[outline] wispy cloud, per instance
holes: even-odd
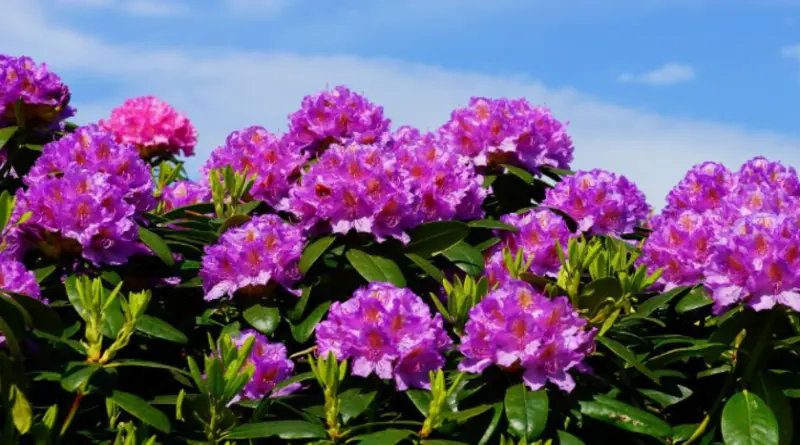
[[[800,43],[797,44],[786,46],[781,49],[781,55],[786,58],[796,59],[794,60],[800,61]]]
[[[276,16],[292,5],[293,0],[225,0],[225,3],[236,12],[249,15],[256,14],[257,17],[262,18],[265,16]]]
[[[186,11],[186,7],[181,1],[177,0],[163,1],[165,0],[58,0],[65,4],[107,8],[117,10],[135,15],[150,16],[170,16],[182,13]]]
[[[695,72],[692,67],[684,64],[672,63],[667,63],[658,68],[648,72],[638,74],[624,73],[618,76],[617,81],[623,83],[637,83],[651,85],[671,85],[689,81],[695,77]]]

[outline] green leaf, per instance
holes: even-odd
[[[282,439],[321,439],[326,437],[326,430],[320,425],[303,421],[290,421],[280,421],[246,424],[235,427],[230,432],[225,438],[228,439],[253,439],[273,437],[277,436]]]
[[[493,405],[479,405],[471,408],[455,412],[444,413],[443,417],[448,420],[454,421],[458,423],[462,423],[476,416],[480,415],[489,410],[493,408]]]
[[[270,335],[277,327],[280,321],[280,311],[276,308],[256,304],[244,310],[243,315],[244,319],[254,328],[265,335]]]
[[[405,287],[406,282],[401,270],[397,264],[390,260],[379,256],[368,254],[360,250],[354,249],[349,249],[346,254],[347,259],[360,275],[369,282],[388,282],[400,287]]]
[[[53,273],[56,269],[56,265],[52,265],[45,267],[34,270],[35,275],[37,283],[41,283],[43,281]]]
[[[166,243],[161,237],[147,229],[139,226],[139,239],[146,245],[168,266],[174,266],[175,262],[174,258],[170,249]]]
[[[779,426],[779,441],[780,445],[790,445],[792,442],[794,423],[792,412],[792,406],[788,399],[783,393],[781,388],[776,381],[769,378],[759,373],[751,383],[752,387],[753,393],[761,398],[775,415],[777,421]]]
[[[460,241],[446,250],[442,252],[442,255],[455,264],[460,269],[473,276],[478,276],[482,274],[484,270],[484,258],[482,253],[464,241]]]
[[[182,219],[193,216],[193,214],[200,215],[206,215],[214,212],[214,205],[211,203],[199,203],[173,209],[161,216],[165,219],[171,221]]]
[[[423,416],[427,417],[430,404],[432,397],[430,391],[414,390],[409,390],[405,392],[406,395],[420,412]]]
[[[452,221],[440,221],[421,225],[410,232],[411,241],[406,247],[406,252],[414,253],[424,258],[427,258],[435,254],[445,250],[466,238],[469,233],[469,226],[463,223]]]
[[[702,342],[688,347],[677,348],[660,355],[650,358],[646,362],[651,368],[660,369],[673,362],[687,360],[691,358],[696,358],[717,357],[723,352],[732,348],[728,345],[720,343],[709,343]]]
[[[144,314],[139,320],[136,326],[136,330],[151,336],[168,341],[176,343],[184,344],[188,343],[188,338],[182,332],[163,320]]]
[[[690,389],[681,385],[676,385],[672,393],[677,392],[680,394],[675,394],[649,389],[639,389],[638,391],[650,399],[654,401],[663,407],[666,408],[683,401],[689,398],[694,392]]]
[[[485,219],[481,219],[479,220],[474,220],[467,223],[469,227],[476,228],[483,228],[501,230],[508,231],[516,233],[520,230],[514,226],[507,224],[497,220]]]
[[[99,364],[80,364],[69,371],[61,380],[61,386],[66,390],[70,392],[74,392],[85,385],[91,378],[101,367]]]
[[[559,441],[559,445],[585,445],[584,442],[579,439],[573,435],[564,431],[557,431]]]
[[[336,236],[327,236],[318,239],[309,244],[304,250],[300,259],[298,267],[302,274],[306,274],[313,265],[336,240]]]
[[[343,392],[339,395],[340,403],[340,412],[344,424],[357,417],[365,411],[376,397],[377,392],[373,391],[362,393],[359,388],[352,388]]]
[[[647,317],[657,310],[663,308],[669,304],[673,299],[682,297],[690,291],[691,287],[677,287],[665,293],[649,298],[638,306],[636,314],[637,314],[643,317]]]
[[[119,407],[143,422],[148,424],[161,431],[168,434],[171,429],[170,423],[168,417],[161,411],[153,407],[146,401],[135,395],[121,391],[113,390],[110,397]]]
[[[640,361],[636,357],[628,348],[618,342],[607,337],[597,337],[596,341],[601,344],[627,363],[632,366],[644,375],[657,384],[660,384],[658,377],[646,366]]]
[[[533,175],[525,169],[518,167],[505,164],[500,165],[510,173],[519,178],[527,184],[532,184],[535,179]]]
[[[7,295],[23,308],[29,314],[30,318],[31,326],[44,332],[57,336],[61,335],[63,328],[60,318],[55,310],[40,300],[25,295],[8,292]]]
[[[480,440],[477,445],[487,445],[494,435],[501,418],[504,410],[502,403],[496,403],[493,407],[494,412],[491,420]]]
[[[529,441],[534,441],[541,435],[545,428],[547,422],[549,401],[545,390],[531,391],[522,383],[509,387],[506,392],[504,402],[506,414],[509,424],[509,429],[510,433],[519,438],[524,438]]]
[[[326,314],[331,303],[330,300],[322,303],[313,310],[305,320],[298,324],[290,324],[290,328],[293,338],[298,342],[302,344],[309,340],[314,332],[317,325]]]
[[[438,283],[442,283],[445,278],[444,274],[434,265],[432,263],[418,255],[411,253],[405,255],[408,258]]]
[[[163,369],[184,375],[188,377],[192,377],[190,373],[182,369],[169,365],[156,362],[132,359],[121,359],[115,361],[105,367],[126,367],[130,366],[137,367],[143,367],[157,369]]]
[[[691,292],[680,300],[676,307],[676,311],[679,313],[684,313],[705,307],[713,304],[713,300],[704,295],[702,291],[696,290]]]
[[[721,424],[722,435],[726,445],[779,445],[779,426],[774,414],[762,399],[756,395],[745,390],[736,394],[729,399],[723,408]]]
[[[387,429],[385,430],[376,432],[360,436],[354,438],[359,445],[395,445],[399,443],[410,436],[416,434],[412,431],[395,429]]]
[[[11,412],[14,426],[20,434],[26,434],[31,428],[33,417],[32,409],[24,393],[20,390],[18,386],[14,385],[10,388],[13,395],[13,404],[11,408]]]
[[[0,148],[3,148],[6,144],[14,135],[19,128],[16,126],[11,126],[0,129]]]
[[[305,311],[307,305],[312,291],[312,286],[303,286],[302,289],[302,293],[299,299],[295,305],[291,310],[287,312],[288,319],[292,321],[296,321],[300,319]]]
[[[603,396],[596,396],[594,402],[588,401],[580,401],[580,412],[584,415],[615,426],[621,429],[632,432],[657,437],[666,437],[671,436],[672,430],[670,426],[661,419],[654,415],[631,406],[619,401]]]

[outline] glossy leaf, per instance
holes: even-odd
[[[722,435],[726,445],[779,445],[778,423],[774,414],[763,400],[752,392],[742,391],[731,397],[723,407],[721,425]]]
[[[244,310],[242,314],[243,318],[254,328],[265,335],[270,335],[277,327],[280,321],[280,313],[277,308],[256,304]]]
[[[460,241],[446,250],[442,252],[442,255],[455,264],[460,269],[473,276],[477,276],[483,273],[485,260],[482,253],[464,241]]]
[[[442,252],[466,238],[469,233],[469,226],[461,222],[449,221],[441,221],[422,225],[411,231],[410,235],[411,240],[406,247],[406,253],[414,253],[424,258],[427,258],[437,253]]]
[[[514,226],[502,222],[497,220],[485,219],[478,220],[474,220],[467,223],[469,227],[476,228],[482,228],[507,231],[515,233],[519,232],[519,229]]]
[[[354,249],[347,250],[346,257],[350,263],[363,278],[369,282],[388,282],[400,287],[405,287],[406,281],[398,265],[392,261],[386,258],[369,254],[360,250]]]
[[[643,434],[655,437],[669,437],[672,433],[672,429],[665,421],[654,415],[619,401],[606,397],[600,396],[596,396],[596,401],[580,401],[580,412],[584,415],[613,425],[621,429],[636,433]]]
[[[330,300],[322,303],[318,306],[299,324],[291,324],[290,327],[292,335],[297,342],[302,344],[307,342],[313,334],[317,325],[326,315],[331,304]]]
[[[632,366],[644,375],[657,384],[660,384],[659,378],[646,366],[640,361],[636,357],[628,348],[618,342],[607,337],[599,337],[595,340],[627,363]]]
[[[545,428],[548,416],[549,401],[545,390],[534,391],[530,391],[522,382],[509,388],[506,392],[504,400],[505,411],[509,424],[509,432],[519,438],[524,438],[530,442],[535,440],[541,435]]]
[[[339,395],[340,403],[340,413],[343,423],[346,424],[352,419],[356,418],[369,408],[369,406],[375,398],[377,394],[377,391],[363,392],[358,388],[352,388],[343,392]]]
[[[302,274],[305,274],[335,241],[337,237],[331,236],[327,236],[318,239],[310,243],[304,250],[298,264],[299,269]]]
[[[173,255],[169,247],[161,237],[147,229],[139,226],[139,239],[148,247],[168,266],[174,266],[175,262]]]
[[[357,444],[362,445],[395,445],[407,438],[415,434],[413,431],[396,429],[391,428],[381,431],[356,437],[355,440],[358,440]]]
[[[253,439],[273,437],[278,437],[282,439],[320,439],[326,437],[325,429],[320,425],[313,423],[302,421],[287,420],[289,421],[278,421],[246,424],[238,426],[232,429],[225,439]]]
[[[184,344],[189,342],[187,336],[165,321],[145,314],[140,319],[136,326],[136,329],[141,332],[157,338],[176,343]]]
[[[153,407],[146,401],[135,395],[120,391],[114,390],[111,394],[110,399],[114,401],[119,407],[143,422],[148,424],[161,431],[167,433],[171,431],[171,426],[168,417],[161,411]]]

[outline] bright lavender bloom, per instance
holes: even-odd
[[[43,148],[42,154],[37,160],[24,180],[26,185],[32,187],[50,177],[57,177],[71,172],[104,173],[109,175],[109,180],[122,194],[121,199],[135,205],[137,211],[142,212],[149,211],[155,207],[156,202],[152,194],[153,184],[150,169],[139,157],[138,151],[131,145],[117,143],[112,134],[101,129],[96,125],[88,125],[77,129],[74,133],[66,135],[57,141],[46,144]]]
[[[237,347],[242,347],[249,338],[256,337],[247,363],[253,365],[255,369],[254,375],[234,401],[243,400],[259,400],[265,397],[281,397],[294,392],[302,386],[298,383],[290,384],[273,393],[273,388],[281,382],[292,376],[295,365],[293,361],[287,358],[287,349],[282,343],[270,343],[265,336],[253,330],[246,330],[241,332],[233,340]]]
[[[209,187],[202,183],[198,183],[191,181],[185,180],[183,181],[178,181],[165,187],[162,193],[162,200],[164,203],[164,211],[167,212],[171,210],[199,203],[211,202],[211,193]]]
[[[650,208],[643,193],[625,177],[599,169],[588,171],[579,171],[572,175],[564,177],[563,180],[547,191],[545,199],[542,205],[563,211],[577,222],[579,231],[600,235],[618,235],[632,232],[636,225],[642,222],[648,215]]]
[[[209,170],[215,168],[222,168],[229,165],[236,171],[240,173],[247,172],[248,176],[256,174],[255,183],[250,193],[254,199],[264,201],[272,206],[276,206],[281,200],[287,196],[290,189],[295,183],[306,160],[306,156],[292,149],[283,141],[262,127],[252,126],[242,130],[233,132],[227,137],[226,144],[216,149],[203,168],[203,176],[207,177]]]
[[[779,162],[773,162],[763,157],[759,156],[750,160],[743,164],[736,176],[737,184],[767,184],[772,188],[780,189],[792,196],[796,196],[800,195],[800,182],[796,170],[791,167],[785,167]]]
[[[267,292],[270,286],[280,285],[292,293],[300,293],[291,288],[301,276],[297,265],[307,240],[300,229],[285,222],[275,215],[262,215],[254,218],[242,226],[225,231],[216,245],[206,247],[200,272],[207,301],[216,300],[226,296],[233,297],[235,292],[258,293]]]
[[[442,354],[453,344],[443,328],[441,315],[431,316],[429,308],[419,297],[409,290],[386,283],[373,282],[368,287],[357,290],[352,298],[343,303],[336,302],[332,304],[326,320],[317,325],[316,333],[318,352],[323,357],[332,352],[339,360],[352,359],[352,374],[366,378],[373,373],[384,379],[394,379],[398,390],[403,391],[409,388],[429,388],[428,373],[442,368],[446,362]]]
[[[520,281],[509,281],[489,294],[470,311],[470,319],[465,327],[466,333],[459,348],[466,358],[459,366],[459,370],[474,373],[480,373],[493,363],[507,369],[524,368],[523,381],[532,390],[541,389],[549,381],[565,391],[570,392],[575,388],[575,382],[569,371],[573,369],[583,372],[589,370],[583,360],[594,351],[594,338],[596,330],[586,330],[587,321],[580,317],[570,304],[566,297],[559,297],[551,300],[536,291],[527,283]]]
[[[706,272],[706,285],[711,291],[714,302],[714,313],[720,313],[737,303],[745,303],[757,311],[770,309],[777,304],[788,306],[800,312],[800,294],[797,290],[800,285],[800,237],[796,219],[773,214],[754,214],[740,219],[720,236],[720,242],[714,245]]]
[[[719,209],[725,198],[734,187],[734,176],[724,165],[714,162],[705,162],[693,166],[684,177],[667,195],[667,205],[663,211],[663,215],[671,215],[679,213],[684,210],[690,210],[700,213],[709,210]]]
[[[539,167],[546,166],[567,169],[573,158],[574,148],[571,139],[566,132],[566,126],[554,118],[549,109],[542,107],[533,107],[524,99],[510,100],[473,97],[467,107],[453,111],[450,120],[438,131],[446,146],[451,147],[459,154],[473,160],[477,165],[500,164],[516,164],[536,173]]]
[[[286,136],[288,144],[314,154],[318,154],[325,150],[331,143],[342,144],[352,143],[367,144],[375,142],[389,130],[390,120],[383,117],[383,108],[372,103],[362,96],[351,91],[342,85],[331,90],[321,92],[313,96],[306,96],[302,102],[301,109],[290,115],[289,132]]]
[[[27,57],[13,57],[0,54],[0,128],[18,124],[16,117],[16,103],[22,100],[22,109],[27,125],[51,127],[74,115],[76,110],[69,106],[70,98],[70,90],[55,73],[50,72],[46,64],[37,65],[33,60]]]
[[[389,236],[407,242],[409,238],[405,230],[416,225],[417,219],[413,209],[415,199],[400,174],[393,156],[386,155],[380,147],[352,144],[345,146],[334,145],[324,152],[302,177],[299,185],[290,191],[290,197],[281,204],[280,209],[289,211],[299,218],[303,227],[314,232],[346,233],[352,230],[373,234],[380,242]]]

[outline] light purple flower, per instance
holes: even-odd
[[[734,176],[724,165],[714,162],[706,162],[693,166],[684,177],[667,195],[667,204],[662,214],[669,215],[679,213],[684,210],[690,210],[701,213],[707,210],[718,208],[733,187],[734,183]]]
[[[75,114],[75,109],[69,106],[70,98],[70,90],[55,73],[51,72],[46,64],[37,65],[30,57],[13,57],[0,54],[0,128],[19,124],[16,117],[16,103],[21,100],[22,104],[22,110],[26,120],[26,125],[50,127],[58,126],[61,122]]]
[[[569,371],[574,369],[583,372],[589,370],[583,360],[594,351],[594,338],[596,329],[586,330],[587,321],[580,317],[570,304],[566,297],[558,297],[551,300],[536,291],[527,283],[520,281],[509,281],[490,293],[476,306],[471,310],[459,350],[466,358],[459,365],[459,370],[474,373],[480,373],[492,364],[508,369],[524,368],[523,381],[532,390],[539,390],[549,381],[568,393],[575,388],[575,382]]]
[[[293,361],[287,358],[287,349],[282,343],[270,343],[265,336],[253,330],[246,330],[241,332],[233,340],[237,347],[242,347],[249,338],[256,337],[247,363],[255,366],[254,375],[234,401],[243,400],[259,400],[265,397],[280,397],[293,393],[302,386],[298,383],[290,384],[276,391],[272,391],[276,385],[292,376],[295,365]]]
[[[164,211],[167,212],[179,208],[195,204],[207,202],[211,202],[211,192],[208,186],[202,183],[198,183],[187,180],[174,182],[163,189],[161,200],[164,202]]]
[[[384,379],[394,379],[398,390],[403,391],[409,388],[429,388],[428,372],[441,369],[445,362],[442,354],[451,346],[452,342],[443,328],[441,316],[437,314],[432,317],[428,306],[412,291],[386,283],[373,282],[368,287],[357,290],[352,298],[342,303],[336,301],[332,304],[326,320],[317,325],[316,333],[318,352],[323,357],[331,353],[339,360],[352,359],[352,374],[366,378],[373,373]]]

